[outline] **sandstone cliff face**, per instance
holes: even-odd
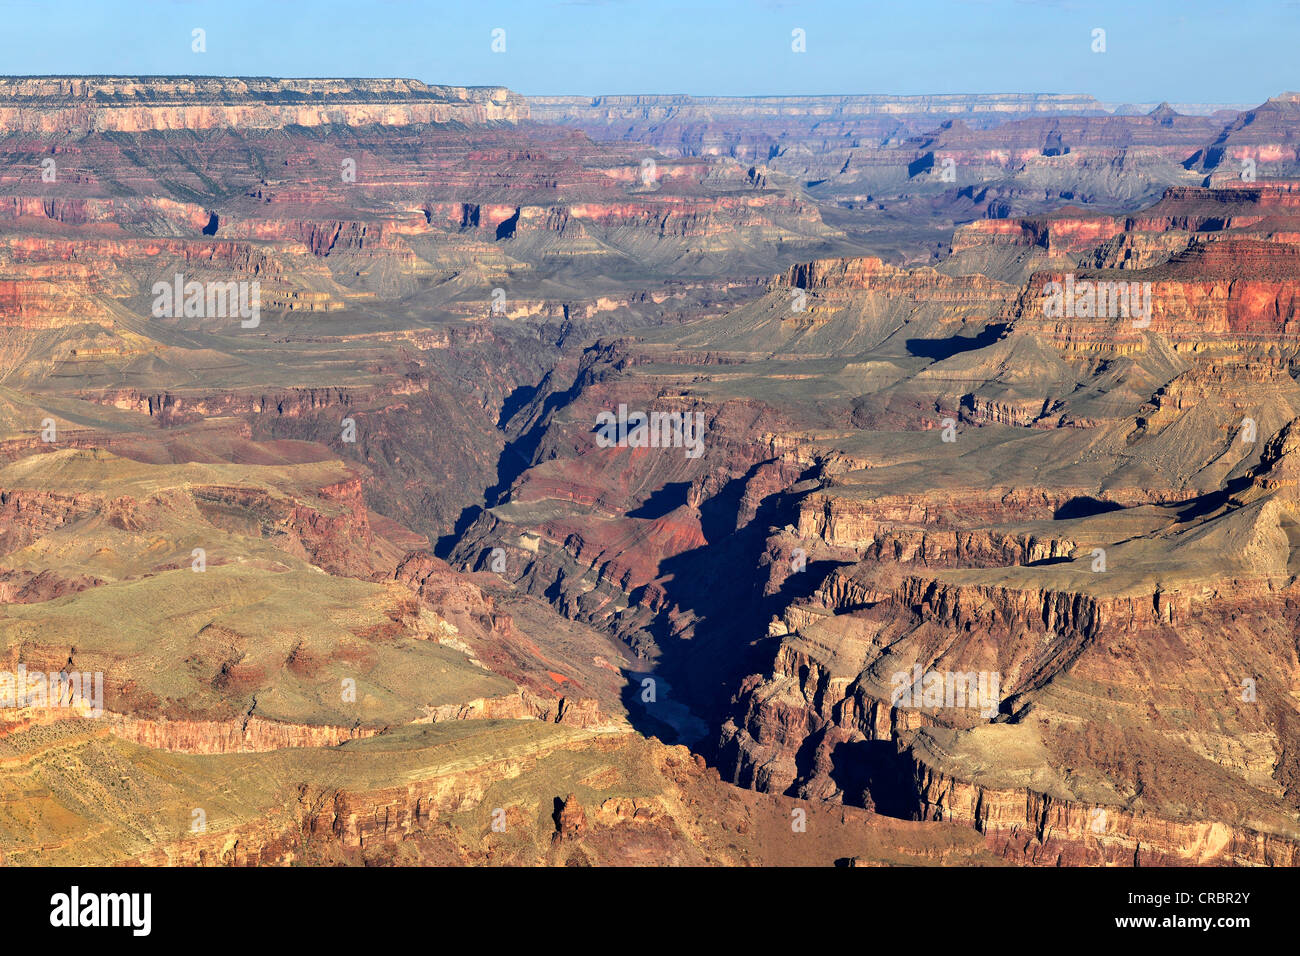
[[[333,747],[345,741],[374,735],[377,731],[372,728],[297,725],[253,718],[218,722],[213,721],[155,720],[113,715],[106,721],[114,735],[136,744],[154,749],[187,754],[223,754],[256,753],[288,748]]]
[[[1193,347],[1216,341],[1261,346],[1280,343],[1290,347],[1298,332],[1293,284],[1287,277],[1300,261],[1298,248],[1264,241],[1237,239],[1193,243],[1164,264],[1146,269],[1071,274],[1070,281],[1086,292],[1096,284],[1137,282],[1142,302],[1127,315],[1118,306],[1099,316],[1072,316],[1064,320],[1049,312],[1044,291],[1052,281],[1061,289],[1066,281],[1064,273],[1038,274],[1030,280],[1030,288],[1015,308],[1021,320],[1062,346],[1077,349],[1121,349],[1141,341],[1143,330],[1162,335],[1177,347]]]
[[[1125,232],[1123,222],[1113,218],[1079,215],[1071,217],[1066,209],[1040,219],[985,219],[961,226],[954,232],[952,245],[953,253],[991,245],[1040,246],[1049,254],[1069,254],[1091,249],[1099,243]]]
[[[109,389],[87,396],[92,400],[121,409],[139,412],[155,418],[165,427],[201,421],[212,417],[240,415],[263,415],[294,419],[330,412],[342,417],[355,407],[362,407],[375,402],[415,395],[427,390],[428,382],[417,378],[395,380],[369,387],[285,388],[273,392],[251,393],[232,390],[211,394],[162,392],[146,393],[136,389]]]
[[[875,258],[854,258],[850,259],[821,260],[793,266],[782,280],[778,281],[778,287],[811,290],[840,299],[850,298],[853,293],[867,291],[888,295],[921,299],[928,303],[955,304],[986,301],[998,292],[1000,284],[981,275],[948,276],[928,269],[910,270],[889,266]]]
[[[1300,205],[1300,195],[1294,182],[1245,183],[1240,181],[1221,184],[1213,188],[1175,186],[1166,189],[1158,202],[1131,215],[1101,215],[1076,207],[1064,207],[1046,215],[1026,218],[986,219],[959,226],[954,232],[952,250],[958,252],[990,245],[1038,246],[1051,255],[1077,255],[1108,244],[1108,240],[1126,238],[1123,257],[1114,253],[1106,268],[1145,268],[1132,260],[1154,245],[1156,254],[1149,262],[1163,261],[1182,249],[1161,245],[1163,233],[1218,233],[1236,230],[1273,236],[1284,241],[1276,232],[1293,230]]]
[[[289,125],[396,125],[458,122],[470,124],[527,120],[527,103],[506,89],[429,86],[416,80],[343,80],[200,77],[148,78],[116,77],[10,77],[0,80],[0,130],[31,133],[132,132],[235,127],[252,128],[282,128]]]
[[[993,789],[947,778],[918,761],[914,764],[922,819],[962,822],[982,833],[992,851],[1008,860],[1036,865],[1144,866],[1233,865],[1295,866],[1300,858],[1300,849],[1294,841],[1250,829],[1213,822],[1178,823],[1147,814],[1054,799],[1030,790]]]
[[[306,725],[250,717],[221,721],[152,719],[110,714],[104,719],[112,735],[147,748],[185,754],[242,754],[267,752],[288,748],[325,748],[383,733],[384,729],[354,726]],[[547,700],[527,691],[498,698],[481,698],[426,708],[423,716],[412,721],[414,725],[462,720],[537,720],[583,728],[611,728],[619,725],[600,712],[595,698]],[[26,721],[25,726],[67,718],[65,714],[51,710]]]

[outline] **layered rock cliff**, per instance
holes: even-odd
[[[0,131],[66,135],[90,132],[139,132],[228,128],[279,129],[287,126],[372,125],[398,126],[419,123],[515,123],[529,118],[527,101],[503,87],[432,86],[411,79],[289,79],[213,77],[48,77],[0,77]]]

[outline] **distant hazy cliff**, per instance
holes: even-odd
[[[530,116],[526,100],[503,87],[432,86],[410,79],[289,79],[205,77],[0,77],[0,131],[49,133],[97,131],[142,132],[156,130],[205,129],[234,125],[246,128],[277,128],[290,125],[399,125],[454,122],[473,124],[520,121]]]
[[[793,117],[846,117],[921,114],[965,116],[986,113],[1016,116],[1061,113],[1105,114],[1108,110],[1092,96],[1067,94],[957,94],[949,95],[899,96],[882,95],[729,97],[675,95],[579,96],[529,96],[533,118],[543,121],[570,121],[586,119],[699,119]]]

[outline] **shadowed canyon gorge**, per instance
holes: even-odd
[[[1300,95],[1283,93],[1261,104],[1115,104],[1084,96],[526,97],[503,87],[432,86],[413,79],[0,77],[0,854],[6,864],[791,865],[1296,865],[1300,854]]]

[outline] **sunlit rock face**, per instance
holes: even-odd
[[[0,77],[0,129],[43,134],[201,130],[229,127],[248,129],[280,129],[287,126],[372,125],[400,126],[427,123],[515,123],[529,116],[524,99],[501,87],[473,88],[429,85],[413,80],[369,79],[294,79],[195,77]]]

